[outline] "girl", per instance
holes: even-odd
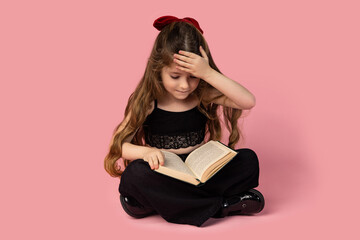
[[[174,152],[184,160],[189,153],[209,140],[221,140],[221,127],[217,110],[222,110],[226,127],[230,132],[228,145],[232,149],[241,137],[237,124],[243,109],[251,109],[255,104],[255,97],[245,87],[221,74],[215,64],[198,22],[192,18],[181,19],[171,16],[164,16],[155,20],[153,26],[160,31],[152,50],[144,75],[134,92],[130,96],[126,107],[124,120],[115,128],[109,150],[104,163],[106,171],[112,176],[121,178],[119,187],[120,199],[124,211],[134,218],[141,218],[157,213],[168,222],[200,226],[211,217],[219,218],[231,215],[246,215],[260,212],[264,206],[264,199],[261,193],[253,188],[258,187],[259,169],[257,155],[250,149],[237,149],[237,156],[202,186],[195,186],[153,171],[165,163],[162,150]],[[125,170],[121,171],[117,160],[123,158]]]

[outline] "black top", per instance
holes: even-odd
[[[157,108],[157,102],[155,99],[155,106],[153,111],[147,117],[143,125],[145,137],[145,142],[151,146],[156,148],[173,149],[185,148],[190,146],[194,146],[202,142],[205,136],[205,126],[207,121],[207,117],[199,111],[197,107],[195,107],[189,110],[181,112],[172,112]]]

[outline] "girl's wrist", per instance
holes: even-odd
[[[207,82],[209,82],[207,81],[212,79],[210,78],[212,78],[215,73],[216,75],[217,70],[216,72],[213,68],[210,67],[206,73],[204,74],[203,78],[200,79],[202,79]]]
[[[122,144],[123,153],[122,151],[122,157],[129,160],[142,159],[146,152],[150,150],[151,148],[152,147],[138,145],[127,142],[126,142]]]
[[[150,151],[152,148],[153,147],[147,146],[142,146],[141,157],[143,159],[145,157],[146,153]]]

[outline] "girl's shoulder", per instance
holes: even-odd
[[[151,114],[156,107],[157,103],[156,105],[156,99],[154,102],[153,100],[150,104],[150,109],[144,114],[146,114],[145,117],[146,117]],[[124,123],[125,124],[130,120],[132,113],[131,109],[128,114],[125,116]]]

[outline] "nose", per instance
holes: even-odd
[[[187,77],[184,78],[183,77],[180,83],[180,88],[183,90],[187,90],[189,87],[189,82],[187,81],[189,81]]]

